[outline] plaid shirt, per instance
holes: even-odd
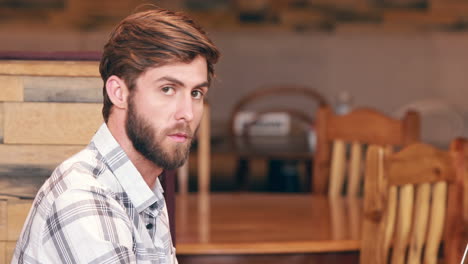
[[[110,132],[104,123],[85,149],[64,162],[56,168],[51,176],[39,190],[17,243],[12,263],[161,263],[170,264],[177,263],[169,229],[168,215],[162,188],[158,179],[154,190],[150,189]]]

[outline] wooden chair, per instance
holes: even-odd
[[[389,145],[403,146],[419,140],[419,126],[420,122],[418,113],[409,111],[402,120],[394,119],[372,109],[366,108],[358,108],[345,115],[336,115],[330,107],[321,107],[317,113],[316,122],[317,144],[314,160],[314,167],[312,183],[312,189],[315,194],[328,194],[330,196],[341,196],[346,182],[346,196],[358,196],[361,191],[362,169],[363,157],[362,153],[366,144],[375,144],[384,146]],[[348,144],[350,148],[348,162],[347,155],[347,150]],[[347,173],[349,178],[344,177]]]
[[[451,152],[443,151],[429,145],[421,143],[410,144],[397,153],[391,153],[391,149],[381,146],[371,145],[368,150],[366,160],[364,213],[360,264],[407,263],[438,263],[439,251],[442,240],[443,248],[444,263],[460,263],[461,257],[468,241],[467,230],[468,225],[467,208],[467,195],[466,191],[468,176],[467,156],[468,145],[466,141],[460,139],[453,142]]]
[[[326,99],[319,93],[311,88],[291,85],[283,85],[281,86],[274,86],[255,90],[240,99],[232,109],[229,119],[229,127],[228,134],[231,139],[233,150],[238,148],[238,142],[235,140],[242,140],[242,145],[246,145],[251,146],[251,138],[249,138],[249,127],[257,122],[261,116],[270,113],[281,112],[286,113],[291,117],[296,119],[310,127],[313,121],[313,114],[308,107],[307,111],[296,106],[292,107],[289,105],[283,106],[274,102],[274,106],[264,106],[259,109],[255,109],[255,114],[254,119],[243,131],[241,136],[235,134],[235,123],[237,115],[241,112],[258,103],[267,103],[267,98],[272,100],[280,98],[282,99],[289,96],[295,96],[295,98],[303,98],[307,99],[308,103],[320,107],[328,105]],[[237,185],[240,190],[246,190],[248,183],[248,160],[249,158],[240,154],[236,175]]]

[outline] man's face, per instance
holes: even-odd
[[[126,124],[126,132],[136,150],[159,167],[170,170],[181,166],[186,160],[193,137],[202,117],[203,111],[203,99],[208,90],[207,69],[206,59],[199,56],[189,63],[177,62],[154,68],[150,68],[136,79],[136,88],[130,93]]]

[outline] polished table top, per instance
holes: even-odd
[[[330,200],[328,197],[305,194],[271,194],[249,193],[215,193],[207,196],[202,196],[191,194],[187,196],[178,196],[176,200],[176,227],[177,249],[178,254],[256,254],[279,253],[301,253],[355,251],[359,250],[360,222],[362,205],[361,200],[340,198]]]

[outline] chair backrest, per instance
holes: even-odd
[[[321,194],[327,194],[332,197],[342,195],[344,187],[346,186],[346,195],[351,196],[358,196],[361,192],[363,169],[363,151],[367,144],[375,144],[385,146],[403,146],[419,140],[419,115],[415,112],[409,112],[400,120],[389,117],[375,110],[367,108],[357,108],[345,115],[336,115],[330,107],[321,107],[317,112],[316,122],[317,146],[314,159],[314,168],[312,184],[312,189],[314,193]],[[346,173],[348,176],[346,180]]]
[[[466,198],[466,194],[463,189],[467,181],[466,164],[458,163],[465,168],[456,170],[454,166],[460,155],[460,140],[453,144],[452,153],[440,150],[432,146],[421,143],[410,144],[398,152],[394,153],[387,147],[372,145],[368,148],[366,160],[363,230],[361,244],[361,264],[406,263],[438,263],[440,243],[444,240],[444,263],[460,263],[462,253],[467,242],[466,237],[466,231],[467,225],[463,202]]]
[[[247,159],[244,155],[251,156],[252,153],[260,152],[264,153],[268,151],[268,155],[275,156],[280,159],[285,158],[291,154],[295,155],[298,154],[312,157],[306,135],[313,123],[315,108],[326,106],[328,101],[318,92],[308,87],[293,85],[278,85],[255,90],[242,97],[234,106],[230,114],[228,130],[227,132],[230,138],[231,147],[239,156],[238,164],[243,164],[247,163]],[[288,115],[290,122],[290,130],[287,134],[289,138],[281,135],[287,130],[278,129],[280,136],[274,139],[271,137],[254,137],[252,126],[261,120],[259,119],[273,113],[280,113],[281,116]],[[248,185],[248,176],[244,169],[248,165],[238,165],[236,176],[236,181],[240,190],[246,190]],[[236,128],[235,123],[240,113],[248,110],[252,115],[252,121],[244,123],[241,135],[236,134]],[[267,150],[263,149],[268,144]],[[296,137],[289,137],[292,135],[298,136]],[[290,146],[291,148],[283,149]],[[269,141],[271,144],[265,143]]]
[[[268,97],[272,98],[280,96],[280,97],[296,95],[309,99],[314,102],[319,106],[323,106],[327,105],[326,99],[319,93],[311,88],[299,86],[284,85],[282,86],[274,86],[256,90],[246,95],[238,101],[231,112],[229,119],[229,132],[230,136],[234,136],[235,132],[234,125],[237,114],[245,109],[248,105]],[[266,109],[262,109],[261,111],[257,111],[257,118],[263,114],[273,112],[285,112],[298,117],[300,119],[306,121],[310,121],[310,117],[305,113],[299,109],[287,107],[269,107]]]

